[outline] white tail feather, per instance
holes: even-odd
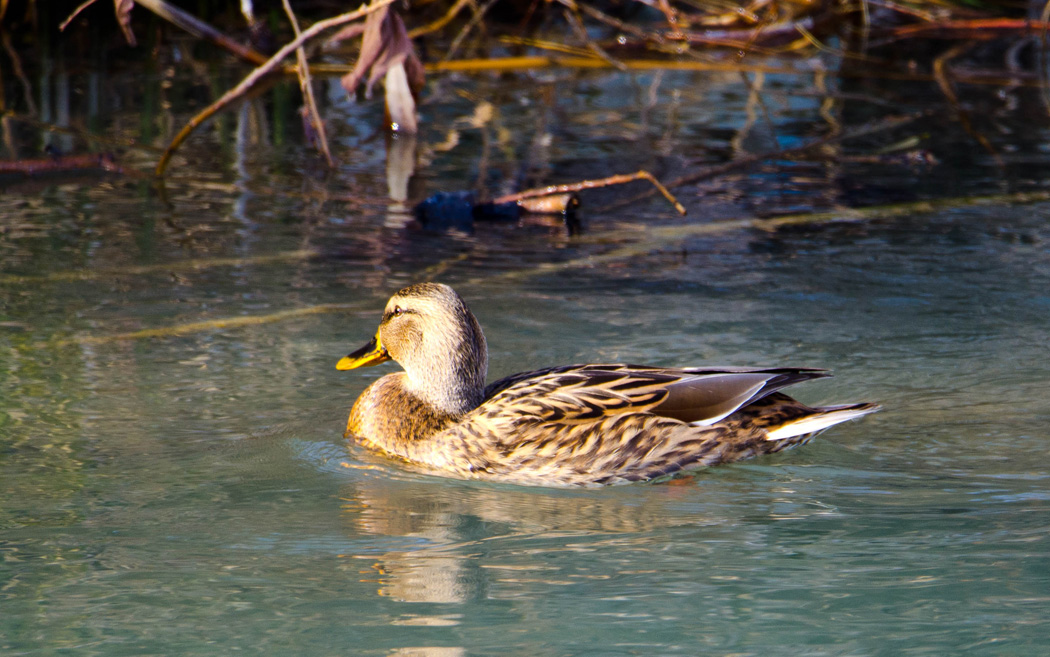
[[[821,414],[803,418],[789,423],[767,432],[766,439],[771,441],[780,440],[817,432],[839,423],[876,411],[879,407],[853,408],[838,410],[831,410]]]

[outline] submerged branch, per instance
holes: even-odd
[[[951,60],[964,53],[971,48],[973,42],[967,41],[954,46],[934,60],[933,71],[938,86],[953,109],[956,117],[965,132],[977,141],[996,161],[999,166],[1003,167],[1003,160],[986,136],[976,129],[970,119],[970,114],[960,102],[949,75],[948,66]]]
[[[512,280],[562,272],[579,268],[589,269],[602,264],[617,262],[646,255],[659,250],[675,248],[687,239],[747,230],[775,231],[784,227],[836,223],[856,223],[984,205],[1014,205],[1050,202],[1050,191],[1039,191],[987,196],[962,197],[857,208],[838,209],[829,211],[788,215],[768,219],[738,218],[699,224],[678,224],[671,226],[647,227],[642,240],[635,241],[603,253],[587,255],[569,261],[541,263],[530,267],[470,281],[474,284],[490,283],[495,279]],[[638,238],[639,230],[607,232],[592,239],[605,243],[621,238],[625,241]],[[586,243],[587,238],[580,238],[579,242]]]
[[[208,258],[196,259],[150,265],[97,269],[65,271],[54,272],[44,276],[14,275],[0,275],[0,285],[22,285],[47,282],[87,281],[98,279],[156,274],[174,274],[197,271],[220,267],[232,267],[255,266],[276,262],[304,260],[317,256],[317,251],[303,249],[249,257]]]
[[[775,231],[783,227],[832,223],[854,223],[985,205],[1015,205],[1050,202],[1050,190],[987,196],[975,196],[913,202],[789,215],[768,219],[741,218],[698,224],[678,224],[671,226],[646,227],[643,240],[630,243],[603,253],[583,256],[569,261],[545,263],[469,281],[474,284],[490,283],[495,279],[510,280],[560,272],[577,268],[592,268],[596,265],[624,260],[675,246],[688,239],[745,230]],[[222,329],[245,327],[284,321],[312,315],[353,310],[353,306],[346,304],[322,304],[265,315],[224,318],[101,336],[85,336],[59,340],[59,344],[101,344],[124,341],[182,336]],[[626,240],[637,239],[639,231],[606,232],[594,239],[604,243],[620,238]]]
[[[265,315],[222,318],[171,326],[148,329],[105,336],[83,336],[58,341],[58,345],[77,344],[89,344],[96,345],[122,341],[183,336],[212,331],[273,323],[312,315],[349,310],[354,307],[347,304],[322,304],[298,309],[282,311]]]

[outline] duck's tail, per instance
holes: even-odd
[[[766,432],[766,441],[779,441],[804,436],[811,436],[833,425],[849,420],[880,410],[880,405],[872,403],[853,404],[814,408],[811,413],[797,418],[793,418],[779,425],[768,428]]]

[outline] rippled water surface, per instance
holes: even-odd
[[[259,100],[192,139],[161,195],[136,177],[4,180],[0,208],[0,652],[6,655],[287,654],[311,655],[1041,655],[1050,651],[1046,622],[1050,599],[1050,204],[1017,196],[1045,193],[1047,126],[1036,90],[970,90],[976,124],[996,142],[993,157],[941,107],[915,101],[934,86],[771,75],[750,91],[736,74],[551,74],[431,80],[433,102],[407,171],[375,128],[379,108],[332,99],[328,110],[342,167],[328,176],[274,108]],[[343,442],[342,429],[354,395],[392,366],[343,373],[333,363],[371,337],[388,294],[425,278],[449,282],[467,299],[487,332],[492,376],[561,363],[619,360],[663,365],[796,365],[834,368],[836,376],[797,389],[807,402],[879,401],[883,412],[834,429],[803,448],[661,484],[586,490],[520,488],[421,476]],[[691,214],[680,219],[658,198],[603,211],[645,185],[585,195],[581,230],[570,232],[559,220],[478,224],[471,230],[426,230],[411,219],[406,205],[435,191],[508,188],[526,168],[547,183],[649,169],[667,179],[708,164],[884,119],[892,113],[929,111],[902,128],[835,145],[832,161],[764,162],[675,189]],[[881,161],[867,157],[916,135],[935,163]],[[164,116],[147,130],[136,121],[102,123],[103,132],[163,146]],[[738,220],[830,210],[826,219],[783,226],[746,227]],[[941,199],[948,203],[855,217],[845,208]],[[496,122],[471,128],[476,99],[491,99]],[[133,82],[114,78],[106,86],[114,95]]]

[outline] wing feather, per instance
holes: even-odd
[[[513,413],[514,425],[519,429],[525,424],[555,422],[566,424],[591,422],[627,413],[648,413],[699,425],[710,425],[753,402],[794,383],[829,375],[823,370],[796,368],[660,368],[618,364],[557,367],[518,374],[495,382],[488,387],[486,400],[477,410],[489,416]]]

